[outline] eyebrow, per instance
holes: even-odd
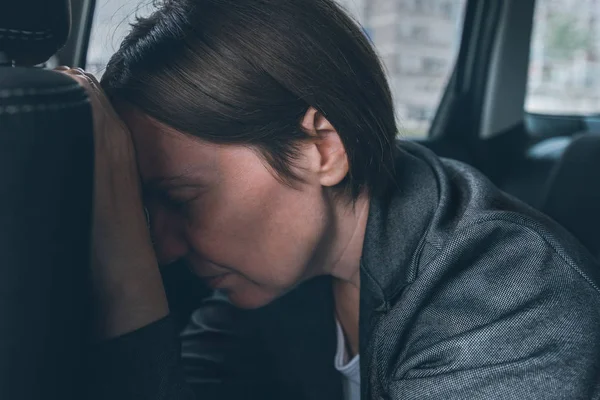
[[[183,174],[170,177],[154,177],[142,182],[142,186],[147,190],[153,191],[160,190],[164,190],[178,188],[198,188],[205,187],[205,184],[189,182],[194,179],[194,176],[188,173],[183,173]]]

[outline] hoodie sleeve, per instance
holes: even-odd
[[[91,379],[88,398],[96,400],[140,399],[149,400],[197,400],[253,398],[272,398],[273,386],[268,377],[272,376],[268,359],[259,338],[252,334],[251,321],[243,311],[235,309],[224,298],[212,297],[203,301],[201,307],[194,311],[186,328],[179,334],[172,317],[167,317],[138,330],[98,345],[92,350],[90,360]]]

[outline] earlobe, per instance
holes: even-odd
[[[319,163],[317,167],[319,176],[319,181],[322,186],[332,187],[340,183],[346,176],[349,170],[349,166],[347,154],[342,141],[335,127],[318,111],[311,106],[303,118],[302,127],[306,133],[314,138],[314,144],[317,150],[319,159]]]

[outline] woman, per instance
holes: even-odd
[[[89,90],[95,117],[97,166],[93,265],[99,339],[103,341],[95,361],[100,376],[94,390],[97,398],[222,399],[231,382],[213,372],[191,367],[180,360],[158,266],[180,260],[211,286],[222,290],[234,306],[261,311],[242,313],[235,322],[243,330],[252,325],[254,341],[236,348],[240,353],[264,345],[238,377],[248,385],[240,398],[453,399],[530,399],[597,398],[600,394],[600,301],[597,266],[581,246],[553,222],[497,190],[481,174],[458,162],[440,159],[415,143],[395,143],[396,130],[391,96],[377,57],[357,26],[330,0],[174,0],[165,2],[151,17],[138,21],[109,64],[101,84],[80,70],[65,70]],[[217,356],[218,351],[193,340],[183,344],[188,361]],[[298,369],[291,366],[316,349],[328,356]],[[278,390],[252,392],[262,378]],[[318,371],[319,385],[302,384],[302,375],[312,376]],[[143,204],[150,210],[151,235],[146,227]],[[298,294],[311,285],[323,296]],[[270,373],[260,354],[273,356]],[[326,345],[313,338],[325,331]],[[219,379],[226,383],[219,389],[210,384]],[[311,314],[321,322],[311,326]]]

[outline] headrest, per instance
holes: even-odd
[[[60,72],[40,69],[22,68],[5,68],[0,75],[0,116],[6,114],[14,114],[21,111],[30,112],[29,107],[39,111],[48,111],[42,108],[48,108],[48,110],[57,109],[66,105],[89,108],[89,102],[85,92],[77,82]]]
[[[69,35],[71,19],[70,0],[6,0],[0,2],[0,53],[4,53],[4,58],[14,61],[20,65],[33,65],[45,62],[64,45]]]

